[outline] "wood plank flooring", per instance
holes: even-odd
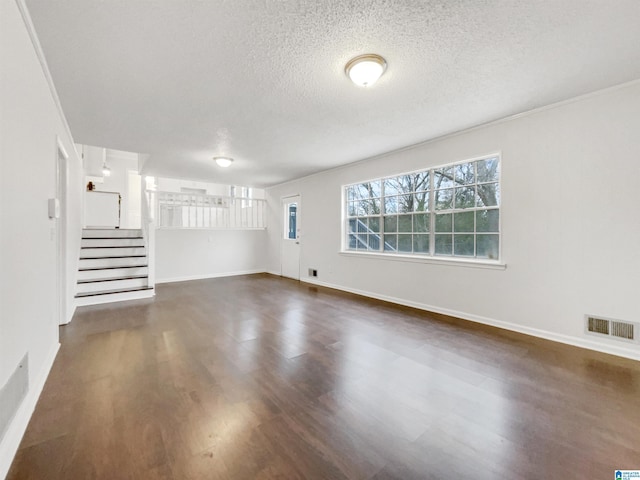
[[[615,469],[640,469],[640,363],[496,329],[266,275],[247,276],[160,285],[155,299],[79,308],[71,324],[61,328],[61,349],[9,474],[9,479],[371,479],[610,479]]]

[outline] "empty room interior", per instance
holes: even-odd
[[[433,1],[189,0],[0,0],[0,209],[0,479],[458,479],[639,478],[640,469],[640,3],[636,0]]]

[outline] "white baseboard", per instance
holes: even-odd
[[[187,276],[175,277],[160,279],[156,279],[155,284],[179,282],[197,280],[216,278],[244,275],[263,273],[265,273],[265,269],[255,269],[253,270],[238,271],[232,272],[227,272],[210,274]]]
[[[41,370],[38,376],[30,386],[26,396],[11,423],[0,446],[0,479],[5,479],[8,473],[19,446],[35,408],[57,354],[60,347],[60,343],[56,343],[49,353]]]
[[[430,312],[437,313],[496,327],[561,343],[601,352],[635,360],[640,360],[640,350],[632,348],[598,342],[593,340],[570,336],[493,319],[468,313],[407,300],[360,290],[320,281],[308,277],[299,279],[307,283],[339,290],[418,309]]]
[[[71,311],[67,313],[68,317],[64,320],[66,321],[60,325],[66,325],[70,323],[74,315],[77,308],[76,301],[75,303],[75,298],[72,298],[71,303]]]
[[[277,276],[281,276],[281,272],[272,271],[268,270],[269,271],[264,272],[269,274],[272,275]]]

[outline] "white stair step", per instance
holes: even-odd
[[[82,238],[109,238],[138,237],[142,237],[142,229],[84,229],[82,233]]]
[[[81,248],[80,259],[110,257],[143,256],[145,255],[145,247],[99,247],[97,248]]]
[[[117,246],[140,247],[145,247],[144,239],[135,237],[122,237],[120,238],[109,238],[105,239],[99,238],[83,238],[81,242],[81,247],[104,247]]]
[[[99,294],[81,294],[81,296],[76,296],[75,303],[78,306],[82,306],[93,305],[123,301],[150,298],[154,296],[154,289],[149,287],[141,288],[124,292],[114,292],[106,291]]]
[[[79,270],[85,270],[91,268],[105,268],[120,267],[141,266],[139,267],[147,266],[147,260],[146,256],[135,257],[131,257],[117,258],[117,257],[93,259],[80,259],[79,264]]]
[[[135,288],[144,287],[148,287],[148,279],[146,276],[139,278],[129,278],[113,279],[98,281],[92,281],[84,283],[78,282],[76,289],[77,293],[82,293],[99,292],[109,290],[129,290]]]
[[[78,273],[78,281],[89,280],[99,280],[126,277],[148,275],[148,267],[127,267],[125,268],[113,268],[103,269],[81,270]]]

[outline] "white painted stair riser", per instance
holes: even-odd
[[[138,237],[142,237],[142,231],[139,229],[135,230],[121,229],[84,229],[82,233],[82,238],[91,238],[102,237],[117,238]]]
[[[154,289],[149,289],[147,290],[128,292],[124,292],[106,295],[101,295],[75,298],[75,302],[76,306],[81,306],[102,304],[115,302],[149,298],[154,296]]]
[[[81,249],[80,258],[111,257],[134,256],[145,255],[145,247],[118,247],[114,248],[108,247],[110,248],[85,248]]]
[[[132,268],[115,268],[95,270],[78,271],[78,280],[97,280],[114,278],[134,276],[148,275],[148,267],[136,267]]]
[[[140,238],[119,238],[99,239],[101,238],[87,239],[86,238],[81,240],[81,247],[108,247],[112,246],[135,247],[145,247],[144,239]]]
[[[116,267],[139,266],[147,266],[147,257],[126,257],[124,258],[112,258],[90,259],[81,259],[79,262],[79,269],[92,268],[105,268]]]
[[[124,290],[132,288],[144,287],[148,286],[148,278],[141,278],[139,279],[135,279],[115,280],[85,283],[77,283],[77,293],[99,292],[109,290]]]

